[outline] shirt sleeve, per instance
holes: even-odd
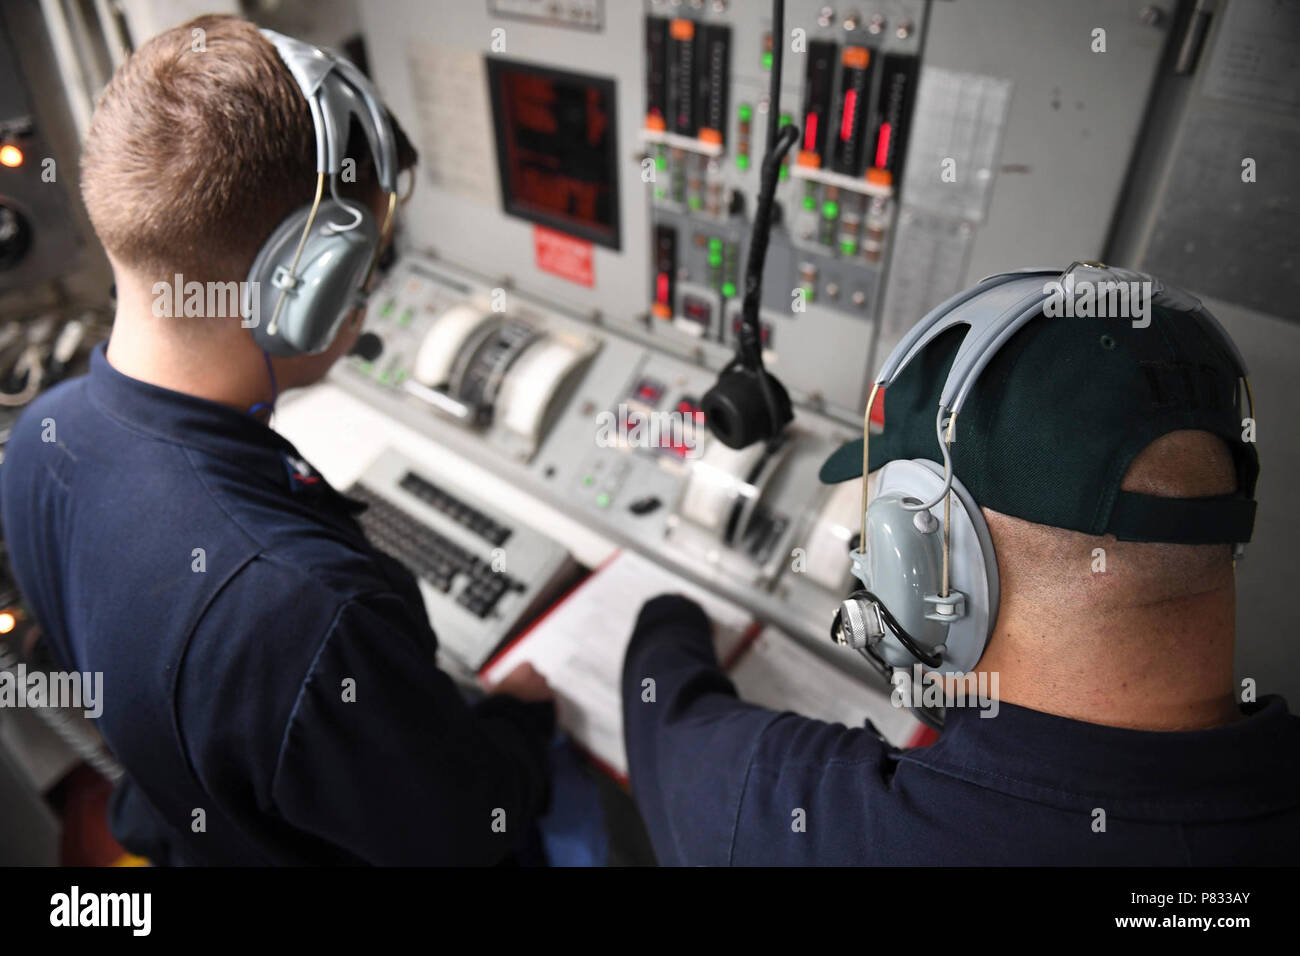
[[[424,622],[414,621],[406,603],[393,593],[354,599],[343,604],[301,687],[282,742],[271,789],[275,809],[294,827],[315,835],[369,863],[383,865],[484,865],[496,863],[519,847],[548,800],[547,747],[554,728],[553,705],[523,703],[508,697],[490,697],[471,708],[449,677],[436,667],[433,641]]]
[[[779,714],[741,701],[715,658],[709,620],[697,604],[681,596],[660,596],[643,606],[625,658],[622,678],[624,729],[631,787],[661,865],[725,865],[731,863],[737,822],[751,763],[761,736]]]

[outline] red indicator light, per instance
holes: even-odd
[[[888,156],[891,133],[891,124],[887,122],[881,124],[877,147],[875,166],[879,168],[885,168]]]
[[[847,141],[851,138],[856,108],[857,92],[852,89],[845,91],[844,106],[840,134],[842,140]]]
[[[815,147],[817,136],[818,120],[819,118],[817,113],[809,113],[806,118],[805,131],[805,140],[804,149],[809,152],[815,151]]]

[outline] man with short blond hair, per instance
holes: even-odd
[[[225,295],[213,311],[188,307],[188,287],[243,282],[260,248],[282,220],[311,201],[316,182],[314,127],[308,103],[274,46],[251,23],[231,17],[201,17],[149,40],[122,65],[100,99],[84,145],[82,182],[86,207],[115,272],[118,303],[111,340],[92,355],[90,375],[63,384],[34,401],[13,431],[0,479],[5,536],[22,592],[65,666],[104,674],[102,733],[128,773],[112,800],[112,829],[126,847],[157,862],[218,864],[495,863],[517,854],[548,799],[546,752],[554,720],[549,690],[535,671],[518,670],[473,708],[435,664],[436,644],[414,579],[397,562],[370,546],[354,517],[365,506],[334,491],[263,418],[280,390],[317,382],[359,337],[363,313],[354,309],[324,352],[283,357],[264,353]],[[368,144],[355,126],[346,153],[356,164],[355,183],[340,182],[340,194],[384,211]],[[416,154],[395,122],[398,166],[409,170]],[[186,300],[182,315],[163,300]]]

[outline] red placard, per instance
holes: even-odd
[[[534,227],[534,243],[537,269],[554,274],[573,282],[589,287],[594,286],[594,271],[593,246],[591,242],[573,237],[552,229],[538,225]]]

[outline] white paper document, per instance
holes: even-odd
[[[713,622],[715,646],[721,662],[728,659],[754,625],[747,611],[706,591],[633,552],[624,551],[615,555],[493,662],[483,674],[489,685],[502,678],[520,663],[529,662],[546,677],[556,694],[559,723],[586,749],[615,772],[626,777],[620,682],[624,657],[639,611],[646,600],[662,594],[680,594],[697,602]]]
[[[842,673],[779,631],[768,627],[761,632],[745,609],[710,593],[631,551],[617,553],[488,665],[481,676],[491,685],[523,662],[531,662],[555,690],[559,723],[593,756],[621,777],[628,774],[622,722],[621,678],[623,662],[639,611],[646,600],[662,594],[681,594],[697,602],[711,620],[718,659],[726,666],[741,652],[729,672],[742,698],[778,710],[791,710],[818,718],[860,727],[868,717],[891,744],[906,745],[920,725],[908,712],[893,708],[884,693]]]

